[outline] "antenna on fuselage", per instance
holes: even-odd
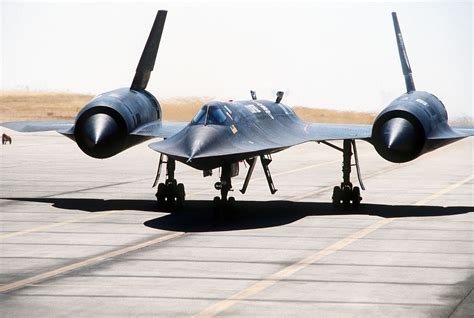
[[[257,100],[257,98],[256,91],[251,90],[250,92],[252,99],[253,100]]]
[[[278,103],[276,104],[280,103],[284,95],[284,92],[283,91],[279,91],[276,93],[277,97],[275,103]]]
[[[412,70],[408,58],[402,35],[398,21],[396,12],[392,12],[392,16],[395,32],[397,43],[401,64],[405,80],[407,91],[408,93],[416,90],[415,87],[412,75]]]

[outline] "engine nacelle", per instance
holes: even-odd
[[[121,88],[97,96],[82,109],[77,115],[74,130],[74,137],[76,142],[82,151],[88,155],[95,158],[107,158],[119,153],[147,139],[146,137],[134,136],[129,134],[140,126],[147,123],[161,119],[161,108],[158,102],[153,95],[144,90],[135,91],[128,88]]]
[[[400,163],[410,161],[418,157],[423,154],[436,148],[433,144],[427,143],[428,136],[435,130],[447,126],[447,114],[443,104],[439,99],[430,93],[418,91],[414,91],[403,95],[395,100],[377,116],[373,125],[372,132],[372,142],[379,154],[385,159],[392,162]]]

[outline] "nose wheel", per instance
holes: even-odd
[[[221,218],[229,211],[234,207],[235,201],[235,197],[228,197],[228,193],[233,190],[231,180],[232,176],[236,175],[236,169],[230,165],[222,166],[220,181],[215,184],[216,191],[220,189],[221,197],[217,196],[213,198],[213,218]]]

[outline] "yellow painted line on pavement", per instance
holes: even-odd
[[[119,212],[119,210],[111,210],[113,211],[101,212],[95,212],[94,214],[72,219],[66,221],[48,224],[39,226],[24,230],[10,233],[6,234],[0,235],[0,240],[13,237],[36,232],[42,231],[61,226],[74,223],[80,222],[84,220],[92,219],[101,217],[105,216]]]
[[[474,175],[470,175],[460,181],[429,196],[415,203],[415,205],[423,205],[453,190],[474,179]]]
[[[118,256],[154,245],[173,239],[177,238],[186,234],[185,232],[174,232],[176,233],[169,234],[150,240],[130,246],[129,246],[105,253],[98,256],[94,257],[56,269],[21,280],[0,286],[0,293],[4,293],[29,285],[35,284],[48,279],[83,267],[92,265],[114,257]]]
[[[392,222],[397,218],[382,219],[340,240],[324,249],[288,266],[277,272],[265,278],[242,290],[227,298],[208,307],[193,317],[213,317],[227,310],[234,305],[255,295],[270,287],[288,277],[302,270],[308,266],[317,262],[323,258],[340,250],[375,231],[387,224]],[[474,175],[471,175],[454,184],[447,187],[415,203],[415,205],[423,205],[459,187],[473,179]]]
[[[7,284],[0,284],[0,292],[6,292],[26,286],[33,286],[39,282],[53,277],[79,268],[97,263],[107,259],[121,255],[152,245],[184,235],[184,232],[178,232],[161,237],[135,245],[126,247],[75,263],[70,265],[15,282]],[[114,210],[112,211],[102,212],[99,214],[90,215],[61,222],[44,225],[21,231],[7,234],[0,236],[0,240],[6,238],[49,229],[69,224],[79,222],[83,220],[95,218],[108,215],[119,212],[119,210]],[[300,168],[280,173],[281,174],[285,174],[310,169],[318,166],[322,166],[337,162],[335,161],[331,161],[309,166],[304,168]],[[382,173],[388,169],[383,169],[374,173],[374,175]],[[328,187],[318,190],[318,192],[325,191],[333,187]],[[312,191],[308,196],[315,194]]]

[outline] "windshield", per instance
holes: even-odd
[[[209,106],[209,108],[207,120],[207,124],[221,124],[226,120],[226,116],[223,111],[219,108],[214,106]]]
[[[203,106],[195,116],[192,121],[193,124],[204,124],[205,122],[207,110],[207,107],[205,106]]]
[[[212,125],[218,125],[222,124],[226,121],[226,117],[225,113],[221,110],[219,106],[215,106],[205,105],[200,110],[193,119],[192,122],[193,124]]]

